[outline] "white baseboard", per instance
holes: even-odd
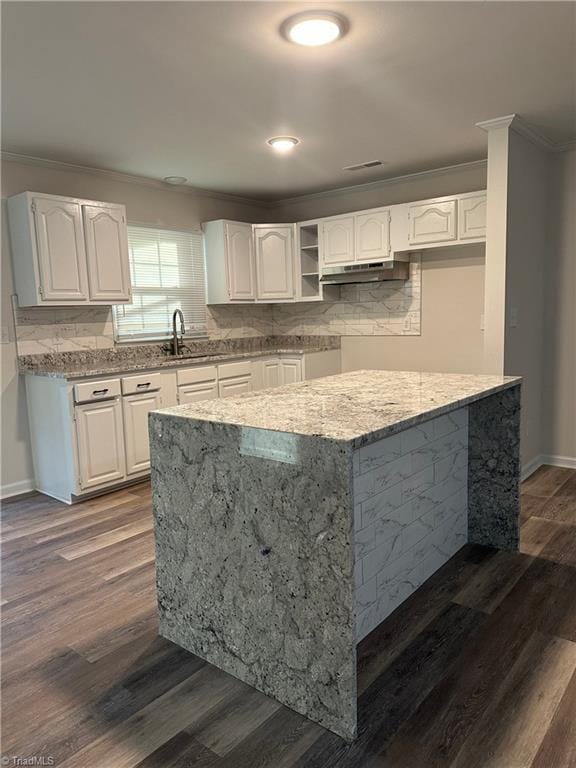
[[[542,464],[546,464],[552,466],[576,469],[576,457],[572,457],[556,455],[543,455],[542,458]]]
[[[541,454],[522,467],[521,474],[521,483],[525,480],[537,470],[541,465],[548,465],[558,467],[576,469],[576,457],[570,457],[558,455],[549,455]]]
[[[536,457],[521,468],[521,472],[520,481],[523,482],[531,475],[544,463],[543,458],[544,460],[544,455],[538,455]]]
[[[4,500],[14,496],[35,490],[35,484],[33,479],[30,479],[14,483],[8,484],[0,486],[0,499]]]

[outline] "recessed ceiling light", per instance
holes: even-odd
[[[267,142],[276,152],[283,153],[291,152],[290,151],[301,142],[298,138],[289,136],[276,136],[278,137],[273,137],[267,140]]]
[[[182,185],[187,182],[187,178],[182,176],[168,176],[163,178],[164,182],[171,185]]]
[[[292,42],[309,47],[325,45],[335,41],[347,31],[347,20],[342,16],[332,12],[304,12],[291,17],[284,22],[282,29],[284,36]]]

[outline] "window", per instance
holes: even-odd
[[[183,312],[187,336],[206,336],[206,316],[205,277],[202,233],[196,232],[183,232],[128,225],[128,239],[133,301],[128,305],[117,305],[113,308],[117,340],[159,339],[170,336],[172,332],[172,314],[178,307]]]

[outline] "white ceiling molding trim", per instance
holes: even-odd
[[[517,114],[512,114],[476,123],[476,126],[487,132],[502,128],[509,128],[515,132],[523,136],[534,144],[547,151],[552,152],[559,152],[566,151],[575,144],[576,140],[560,143],[553,142],[547,137]]]
[[[403,183],[407,181],[445,175],[459,169],[479,167],[486,166],[488,160],[484,159],[462,163],[403,175],[354,185],[350,185],[313,193],[304,194],[273,201],[272,207],[309,200],[314,200],[352,192],[385,188],[399,183]]]
[[[379,189],[408,181],[444,175],[460,169],[486,166],[487,160],[482,159],[394,177],[312,193],[274,200],[245,197],[203,189],[189,185],[170,186],[157,179],[87,166],[21,154],[2,151],[0,157],[2,161],[10,161],[31,165],[47,167],[104,176],[121,182],[156,188],[171,193],[183,193],[197,194],[211,198],[237,202],[255,204],[267,209],[274,209],[288,203],[319,199],[359,191]]]
[[[28,165],[41,166],[106,177],[119,182],[134,184],[159,189],[171,193],[187,193],[215,199],[233,202],[255,204],[263,208],[272,207],[269,201],[263,201],[255,198],[214,191],[188,185],[170,185],[158,179],[106,169],[54,160],[16,153],[1,151],[0,156],[1,161],[17,162]]]

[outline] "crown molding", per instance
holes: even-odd
[[[405,182],[445,175],[461,169],[480,167],[486,167],[487,159],[473,161],[427,170],[355,185],[350,185],[313,193],[307,193],[273,201],[270,207],[278,207],[282,205],[325,198],[354,192],[376,190]]]
[[[105,177],[114,181],[153,188],[170,193],[190,194],[224,201],[256,205],[262,208],[271,207],[270,201],[210,190],[190,185],[171,186],[160,180],[149,177],[121,172],[108,169],[65,162],[5,151],[1,151],[0,155],[1,161],[10,161],[33,166],[37,166]]]
[[[526,121],[520,115],[512,114],[476,123],[476,126],[487,132],[497,129],[503,128],[507,128],[524,137],[537,146],[548,152],[558,152],[567,151],[576,145],[576,139],[561,143],[554,142]]]

